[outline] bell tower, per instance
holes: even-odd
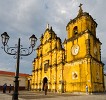
[[[66,38],[64,42],[65,54],[65,60],[64,75],[64,79],[67,85],[65,86],[67,91],[75,92],[76,91],[85,92],[85,86],[88,85],[88,91],[91,92],[100,92],[104,91],[104,69],[103,67],[104,65],[101,60],[101,44],[102,44],[98,38],[96,36],[96,32],[97,24],[90,14],[86,12],[83,12],[82,5],[83,4],[80,4],[78,13],[77,17],[69,21],[69,22],[66,27],[67,33],[67,40]],[[69,76],[68,78],[66,77]],[[70,82],[70,86],[69,84]]]
[[[96,31],[97,23],[96,24],[95,19],[93,19],[91,15],[88,14],[90,13],[84,12],[83,12],[82,8],[82,4],[80,4],[79,9],[80,7],[77,17],[71,20],[69,20],[71,21],[67,24],[66,29],[68,33],[67,37],[68,35],[68,38],[74,37],[75,35],[79,35],[76,33],[80,33],[88,29],[89,30],[93,33],[93,35],[97,36],[96,35]]]

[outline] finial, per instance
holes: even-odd
[[[48,23],[46,29],[49,29],[49,25]]]
[[[80,3],[79,7],[80,7],[78,15],[79,16],[83,13],[82,6],[83,4]]]
[[[53,31],[52,26],[50,27],[50,31]]]
[[[43,38],[43,34],[42,33],[41,38]]]
[[[80,3],[79,7],[81,8],[83,4]]]

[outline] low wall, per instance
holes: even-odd
[[[21,86],[20,85],[19,90],[25,90],[25,87],[23,86]],[[3,91],[3,86],[0,86],[0,91]],[[6,90],[9,90],[9,86],[7,86]],[[11,86],[12,90],[14,90],[14,88],[15,87]]]

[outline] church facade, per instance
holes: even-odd
[[[69,22],[66,27],[67,35],[67,39],[65,39],[63,43],[59,37],[58,38],[56,34],[53,30],[52,27],[48,27],[42,35],[40,39],[40,44],[37,48],[36,51],[37,55],[33,62],[33,67],[31,81],[30,81],[32,91],[33,90],[37,90],[41,91],[44,90],[44,84],[47,83],[48,85],[48,89],[49,91],[58,92],[85,92],[86,90],[85,88],[87,84],[89,93],[98,92],[103,92],[104,90],[104,65],[101,60],[101,44],[100,40],[96,37],[96,30],[97,24],[90,14],[86,12],[83,12],[81,5],[79,6],[79,11],[77,17],[69,21]]]

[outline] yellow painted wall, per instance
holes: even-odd
[[[102,92],[104,87],[103,70],[103,64],[101,60],[101,43],[98,38],[97,40],[96,33],[96,29],[97,25],[95,21],[93,19],[88,13],[83,13],[83,12],[80,14],[74,19],[69,22],[66,27],[67,33],[67,38],[64,42],[63,44],[64,48],[62,47],[62,43],[60,38],[56,35],[52,28],[47,28],[44,33],[41,37],[40,39],[41,43],[37,48],[36,50],[37,56],[34,60],[32,76],[32,90],[41,90],[43,87],[45,82],[49,83],[48,84],[48,87],[49,91],[58,92],[86,92],[85,86],[88,85],[88,91],[91,92]],[[44,81],[44,79],[47,79],[47,81]]]

